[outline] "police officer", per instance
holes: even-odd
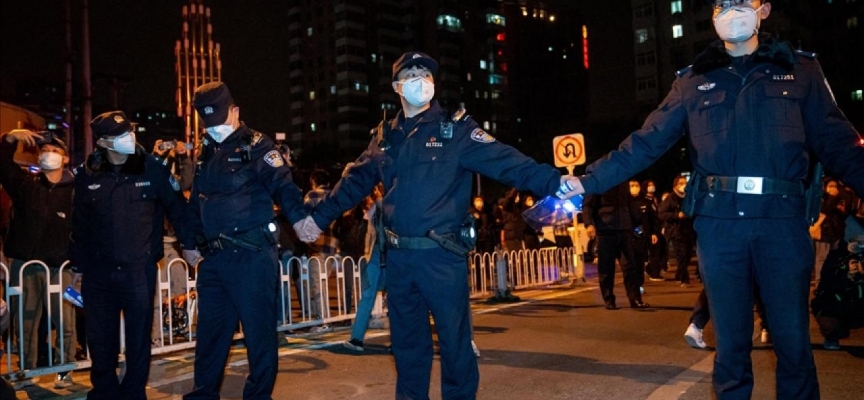
[[[433,353],[429,311],[433,315],[439,340],[442,370],[442,398],[447,399],[474,399],[477,391],[479,376],[476,358],[472,350],[466,259],[469,247],[459,239],[471,196],[472,174],[476,172],[518,188],[527,189],[539,195],[554,194],[561,184],[561,173],[550,166],[538,164],[513,148],[498,141],[479,127],[476,122],[458,112],[453,117],[432,100],[437,62],[424,53],[409,52],[402,55],[392,66],[392,87],[401,97],[402,109],[394,119],[382,122],[370,144],[325,200],[317,206],[313,215],[315,226],[324,227],[371,192],[377,181],[384,184],[383,211],[388,243],[386,275],[393,350],[397,369],[396,398],[427,399]],[[316,236],[308,226],[297,231],[300,238]]]
[[[194,242],[182,225],[185,202],[169,171],[154,157],[136,144],[133,126],[122,111],[111,111],[98,116],[90,122],[98,147],[75,172],[70,258],[75,271],[83,274],[82,294],[87,318],[86,331],[92,366],[90,374],[93,388],[88,394],[88,399],[144,399],[150,363],[150,330],[153,318],[152,305],[155,292],[157,263],[163,256],[163,221],[166,214],[186,249],[194,248]],[[126,374],[120,383],[115,371],[118,360],[120,318],[122,312],[125,324]]]
[[[765,305],[777,359],[777,399],[816,399],[820,394],[811,350],[807,301],[813,256],[805,215],[805,185],[812,154],[859,194],[864,193],[864,148],[859,142],[859,135],[837,107],[815,54],[793,50],[790,44],[757,35],[760,21],[768,17],[772,6],[766,1],[712,1],[714,26],[721,40],[712,44],[696,58],[692,66],[679,71],[670,93],[639,129],[623,142],[620,148],[588,167],[588,174],[567,182],[575,189],[571,193],[598,193],[649,166],[686,133],[695,173],[687,190],[689,214],[694,215],[699,257],[710,307],[713,314],[718,347],[712,381],[718,399],[749,399],[754,384],[750,358],[754,283],[758,283]]]
[[[279,318],[276,306],[279,281],[278,232],[273,209],[274,201],[280,205],[282,212],[292,223],[303,219],[306,215],[298,187],[293,184],[288,166],[273,141],[262,133],[252,130],[240,121],[240,109],[236,106],[226,85],[221,82],[212,82],[196,88],[193,103],[207,130],[199,157],[190,199],[190,223],[205,257],[198,270],[197,289],[200,296],[194,380],[194,388],[184,399],[218,399],[225,365],[238,321],[242,322],[250,370],[243,393],[243,399],[270,399],[278,368],[276,322]]]

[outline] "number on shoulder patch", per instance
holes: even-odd
[[[483,143],[493,143],[496,139],[492,136],[483,130],[479,128],[475,128],[471,133],[471,139],[478,142]]]
[[[276,150],[270,150],[264,157],[264,161],[272,167],[276,168],[280,167],[284,165],[284,161],[280,153]]]

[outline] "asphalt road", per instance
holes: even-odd
[[[594,278],[586,284],[574,287],[560,286],[518,293],[524,301],[516,304],[490,305],[480,302],[474,304],[475,340],[481,350],[479,399],[711,399],[710,376],[714,354],[710,349],[698,350],[688,347],[682,338],[692,306],[701,288],[699,284],[683,289],[673,281],[646,282],[644,299],[654,307],[643,312],[627,308],[611,311],[604,309]],[[339,344],[348,337],[348,327],[318,336],[290,336],[281,350],[280,367],[273,398],[281,399],[393,399],[396,375],[392,356],[385,351],[389,338],[386,330],[370,330],[365,353],[353,353]],[[861,399],[864,392],[864,331],[855,331],[850,339],[841,341],[842,351],[822,350],[822,340],[814,320],[811,324],[811,335],[823,399]],[[178,399],[192,387],[192,353],[167,355],[155,361],[147,396],[152,399]],[[775,359],[771,346],[760,343],[757,332],[753,332],[754,348],[752,355],[756,384],[753,399],[774,399],[774,375]],[[247,369],[242,347],[232,353],[222,391],[223,399],[240,399]],[[52,391],[37,387],[19,395],[19,399],[81,399],[86,390],[86,377],[70,390]],[[436,356],[432,374],[431,399],[440,398],[440,365]],[[619,281],[616,287],[620,307],[626,298]],[[710,323],[705,332],[709,347],[714,343]]]

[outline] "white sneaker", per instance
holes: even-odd
[[[707,346],[703,339],[703,330],[695,326],[692,322],[688,327],[684,335],[684,338],[687,344],[694,348],[705,349]]]
[[[72,377],[72,372],[70,371],[64,374],[60,373],[57,374],[55,379],[54,386],[55,389],[62,389],[70,387],[74,385]]]
[[[762,329],[761,333],[761,337],[760,339],[762,344],[767,344],[771,343],[770,332],[766,329]]]
[[[323,325],[314,326],[309,329],[309,333],[322,333],[329,332],[333,329],[327,324],[323,324]]]
[[[481,355],[479,349],[474,341],[472,339],[471,343],[472,349],[476,357],[479,358]]]

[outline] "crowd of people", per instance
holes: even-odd
[[[122,111],[108,111],[90,121],[97,147],[70,175],[66,145],[59,139],[26,130],[14,130],[0,139],[0,152],[6,155],[0,176],[16,211],[5,248],[14,268],[24,268],[27,260],[42,260],[62,285],[80,289],[84,302],[86,343],[91,359],[89,399],[144,399],[151,353],[158,262],[172,248],[195,270],[198,307],[193,387],[184,399],[218,399],[228,355],[238,324],[242,324],[250,368],[242,395],[246,399],[271,399],[278,369],[279,261],[298,254],[309,255],[310,297],[298,296],[313,319],[325,319],[330,309],[322,282],[340,248],[344,255],[369,257],[360,269],[361,293],[356,329],[344,346],[361,351],[372,297],[386,287],[392,352],[397,370],[395,398],[428,398],[433,355],[431,313],[440,349],[442,398],[475,399],[480,381],[472,337],[467,256],[477,243],[478,251],[532,249],[542,245],[539,233],[527,227],[520,214],[540,197],[585,195],[583,220],[590,236],[596,236],[600,289],[607,310],[618,309],[613,285],[616,262],[621,267],[630,308],[651,308],[643,298],[644,279],[659,280],[672,248],[677,264],[675,279],[683,288],[692,284],[688,267],[696,249],[698,276],[706,285],[685,336],[690,344],[702,348],[701,330],[710,314],[716,333],[716,355],[712,383],[718,399],[750,398],[754,384],[750,358],[753,305],[760,300],[777,356],[777,398],[818,399],[819,387],[810,344],[808,305],[814,268],[818,282],[813,305],[828,348],[836,348],[860,315],[829,300],[861,284],[861,242],[853,240],[844,248],[843,221],[861,222],[861,201],[846,195],[841,183],[864,194],[864,149],[855,130],[838,109],[815,56],[758,33],[759,23],[770,15],[770,1],[713,1],[712,18],[719,38],[681,72],[660,107],[620,147],[588,166],[583,176],[564,175],[549,165],[539,164],[495,138],[460,110],[445,110],[434,98],[438,61],[421,52],[407,52],[392,64],[392,88],[401,98],[402,111],[377,127],[367,149],[334,180],[324,170],[311,173],[312,190],[304,194],[293,178],[288,157],[270,138],[241,122],[240,109],[224,82],[209,82],[195,89],[193,104],[206,130],[190,175],[188,149],[182,144],[167,155],[162,142],[154,155],[137,144],[133,125]],[[685,135],[689,140],[693,174],[675,178],[669,196],[656,198],[656,183],[631,180]],[[812,155],[838,180],[826,180],[824,199],[808,233],[806,205]],[[39,366],[39,314],[45,305],[25,296],[27,333],[19,339],[27,346],[26,366]],[[484,198],[471,196],[475,172],[514,188],[488,212]],[[39,147],[39,173],[27,174],[10,161],[14,142]],[[59,363],[74,359],[75,321],[67,318],[58,352]],[[44,270],[25,268],[21,285],[37,295],[47,282]],[[116,374],[122,313],[124,320],[126,372],[122,380]],[[345,284],[339,307],[350,310],[355,304],[352,284]],[[51,296],[51,309],[60,310],[60,295]],[[60,375],[56,385],[71,384],[70,374]],[[343,279],[354,283],[353,268]],[[480,223],[474,231],[469,216]]]

